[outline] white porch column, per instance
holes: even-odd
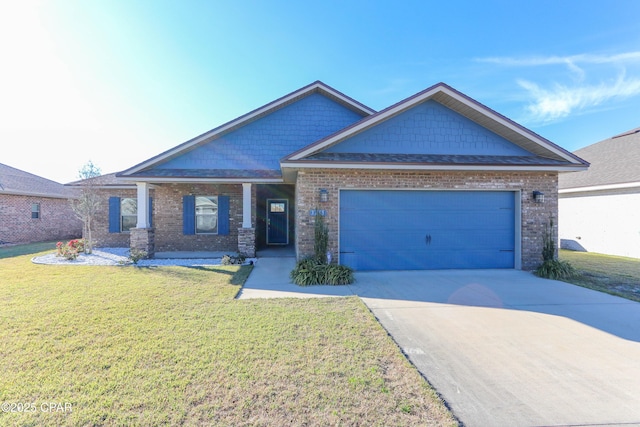
[[[243,183],[243,195],[242,210],[243,214],[242,218],[242,228],[252,228],[251,219],[251,189],[252,183]]]
[[[137,223],[136,228],[140,228],[144,229],[149,228],[149,184],[145,182],[136,182],[137,190]]]

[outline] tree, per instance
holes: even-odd
[[[100,201],[95,178],[101,175],[101,171],[90,159],[79,171],[80,185],[81,187],[79,197],[71,200],[71,205],[74,212],[83,223],[83,237],[85,244],[85,253],[92,253],[92,223],[95,216],[100,208]]]

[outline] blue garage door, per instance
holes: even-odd
[[[340,262],[357,270],[465,269],[496,268],[514,268],[515,228],[515,196],[513,192],[486,191],[409,191],[375,190],[342,190],[340,194]]]

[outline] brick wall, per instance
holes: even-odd
[[[109,206],[108,201],[111,196],[123,198],[137,198],[137,192],[135,188],[132,189],[97,190],[100,195],[100,208],[99,213],[93,221],[93,226],[92,237],[94,241],[94,246],[99,247],[130,247],[130,233],[109,233]],[[149,195],[153,196],[152,191]]]
[[[150,191],[150,195],[153,199],[153,220],[155,252],[174,251],[228,251],[234,253],[238,251],[238,228],[242,227],[242,185],[210,184],[157,184]],[[208,196],[226,195],[230,197],[230,212],[229,235],[183,235],[183,196],[188,194]],[[113,247],[130,247],[130,233],[109,233],[108,214],[108,198],[111,196],[136,198],[136,189],[115,189],[113,190],[101,190],[102,207],[103,211],[95,221],[94,235],[98,246]],[[255,185],[252,189],[252,199],[255,207]],[[255,211],[252,211],[252,221],[255,225]]]
[[[543,233],[551,215],[557,220],[557,173],[553,172],[445,172],[345,170],[319,170],[304,170],[298,173],[296,192],[296,237],[298,258],[313,254],[313,218],[309,214],[309,210],[316,207],[327,210],[326,222],[329,229],[329,248],[335,257],[338,253],[338,239],[339,189],[357,188],[368,189],[388,189],[392,188],[405,189],[510,190],[521,190],[521,223],[522,227],[521,244],[522,268],[526,270],[533,270],[542,262]],[[533,202],[532,193],[535,189],[545,193],[545,203],[541,204]],[[328,188],[329,200],[320,205],[318,201],[319,188]],[[557,242],[557,226],[553,231]]]
[[[80,237],[82,233],[82,223],[71,209],[70,202],[66,199],[13,195],[0,195],[0,242],[11,243],[26,243],[67,239]],[[31,219],[31,207],[33,203],[40,203],[40,219]]]
[[[225,251],[236,252],[238,247],[238,230],[242,225],[242,185],[206,184],[163,184],[155,187],[154,208],[155,248],[156,252],[169,251]],[[182,202],[183,196],[188,194],[208,196],[226,195],[230,197],[230,218],[228,235],[183,235]]]

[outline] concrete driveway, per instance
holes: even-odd
[[[299,288],[283,279],[278,284],[276,268],[268,286],[260,285],[260,259],[253,274],[258,272],[253,286],[248,279],[242,297],[359,295],[412,362],[436,389],[465,426],[541,426],[640,425],[640,304],[560,282],[540,279],[527,272],[508,270],[370,272],[356,273],[356,284],[345,287],[321,287]]]

